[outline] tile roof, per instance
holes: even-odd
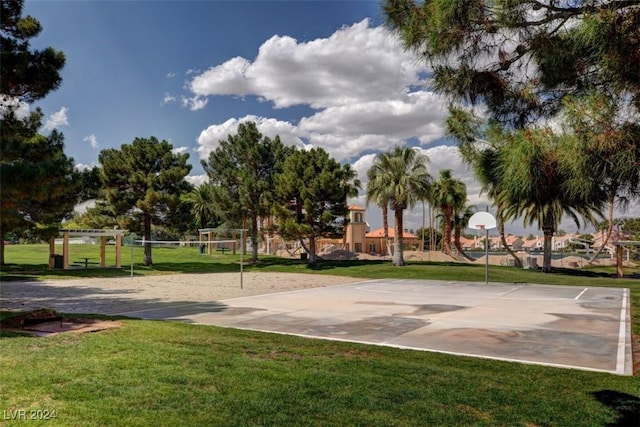
[[[370,238],[379,238],[384,237],[384,228],[382,228],[375,230],[371,231],[365,235],[365,237]],[[406,231],[404,231],[403,234],[403,238],[413,238],[417,239],[419,237]],[[389,227],[388,230],[388,237],[390,238],[394,238],[395,236],[395,231],[393,227]]]

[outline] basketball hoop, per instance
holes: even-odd
[[[485,230],[486,234],[485,247],[485,284],[488,284],[488,259],[489,237],[489,229],[493,229],[496,228],[497,224],[495,217],[491,214],[487,212],[478,212],[473,214],[469,220],[468,227],[478,230]]]
[[[479,230],[485,230],[492,229],[496,228],[497,224],[495,217],[491,214],[487,212],[478,212],[473,214],[469,220],[468,227]]]

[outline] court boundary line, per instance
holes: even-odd
[[[621,307],[620,314],[620,323],[619,328],[618,343],[616,363],[616,373],[624,374],[625,370],[626,351],[627,335],[626,331],[627,311],[627,303],[630,295],[628,288],[623,288],[623,294]]]

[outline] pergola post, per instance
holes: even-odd
[[[62,237],[63,244],[62,253],[62,269],[70,269],[70,237],[87,237],[100,238],[99,262],[91,264],[96,264],[103,268],[107,266],[106,253],[107,238],[112,236],[115,240],[116,262],[116,267],[121,268],[121,256],[123,236],[123,230],[89,229],[62,229],[58,231],[58,237]],[[49,264],[51,268],[55,268],[55,238],[50,240],[49,247],[50,256],[49,257]],[[89,263],[87,257],[83,263],[86,267]]]
[[[122,234],[118,234],[115,236],[116,244],[116,267],[119,268],[121,267],[121,263],[122,243]]]
[[[54,268],[55,266],[55,260],[53,255],[55,255],[55,237],[51,237],[49,241],[49,268]]]
[[[69,231],[64,231],[63,236],[63,269],[69,269]]]

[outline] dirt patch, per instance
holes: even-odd
[[[96,332],[119,327],[123,325],[119,321],[85,318],[77,318],[65,317],[53,310],[49,309],[39,309],[19,314],[3,320],[0,324],[0,329],[10,331],[24,333],[36,336],[48,336],[63,333],[79,333]]]

